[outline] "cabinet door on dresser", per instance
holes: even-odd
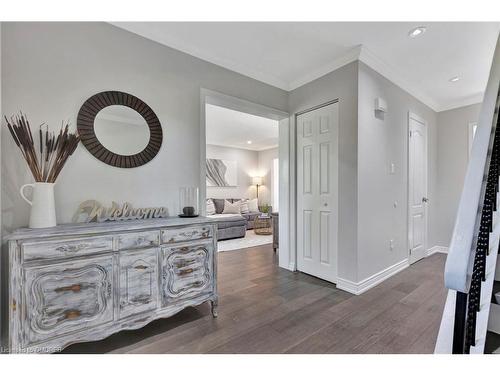
[[[214,291],[214,281],[213,258],[214,246],[212,241],[195,244],[181,245],[170,247],[163,247],[161,253],[162,257],[161,272],[162,302],[164,306],[170,303],[204,294],[210,293]]]
[[[50,265],[28,267],[24,268],[25,289],[24,287],[25,313],[22,318],[23,332],[23,345],[27,346],[56,336],[102,324],[113,320],[113,261],[112,256],[104,256],[63,262]]]
[[[158,292],[158,248],[151,248],[142,250],[132,250],[120,253],[120,318],[129,316],[157,308]]]

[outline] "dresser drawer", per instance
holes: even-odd
[[[111,255],[69,261],[46,266],[26,267],[24,271],[26,285],[24,289],[24,295],[26,319],[23,323],[23,347],[75,331],[84,331],[88,328],[109,322],[113,320],[113,296],[114,292],[113,271],[113,259]]]
[[[43,259],[61,258],[86,255],[113,250],[113,242],[112,237],[89,237],[85,238],[66,240],[35,242],[23,242],[21,245],[23,257],[24,261]]]
[[[120,304],[119,315],[121,319],[129,316],[156,309],[158,296],[158,248],[150,248],[136,251],[120,252],[119,265],[120,285],[119,292]]]
[[[182,228],[168,229],[162,230],[161,235],[161,242],[164,244],[171,244],[173,243],[208,238],[213,237],[213,227],[210,225],[195,226]]]
[[[162,248],[161,274],[162,302],[164,306],[176,301],[197,296],[214,291],[213,254],[215,250],[212,241],[208,242],[184,246],[166,247]]]
[[[119,250],[132,249],[137,249],[151,247],[157,247],[159,244],[159,231],[149,231],[151,232],[132,233],[119,235],[117,241],[117,246]]]

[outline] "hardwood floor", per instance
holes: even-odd
[[[446,294],[443,282],[444,254],[435,254],[415,264],[360,296],[355,296],[337,289],[334,285],[305,274],[287,271],[277,267],[277,257],[270,246],[261,246],[248,249],[219,253],[219,315],[217,319],[212,318],[208,304],[186,309],[173,317],[156,321],[139,330],[121,332],[99,342],[83,343],[70,346],[62,353],[433,353]]]

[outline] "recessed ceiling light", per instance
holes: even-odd
[[[408,35],[410,38],[414,38],[419,36],[426,32],[426,27],[424,26],[419,26],[409,31]]]
[[[252,142],[253,141],[249,140],[248,139],[247,144],[251,145],[249,144],[252,144]]]
[[[452,82],[456,82],[460,80],[460,77],[458,76],[457,76],[450,78],[449,81]]]

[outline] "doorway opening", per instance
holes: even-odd
[[[280,147],[284,143],[288,144],[288,137],[283,138],[283,128],[288,128],[288,114],[271,108],[208,90],[202,90],[201,110],[202,122],[200,193],[202,214],[217,221],[218,225],[218,253],[260,248],[278,254],[284,251],[282,237],[287,237],[288,231],[280,237],[280,229],[287,220],[280,219],[280,214],[288,205],[287,193],[289,180],[280,178],[286,169],[288,154]]]

